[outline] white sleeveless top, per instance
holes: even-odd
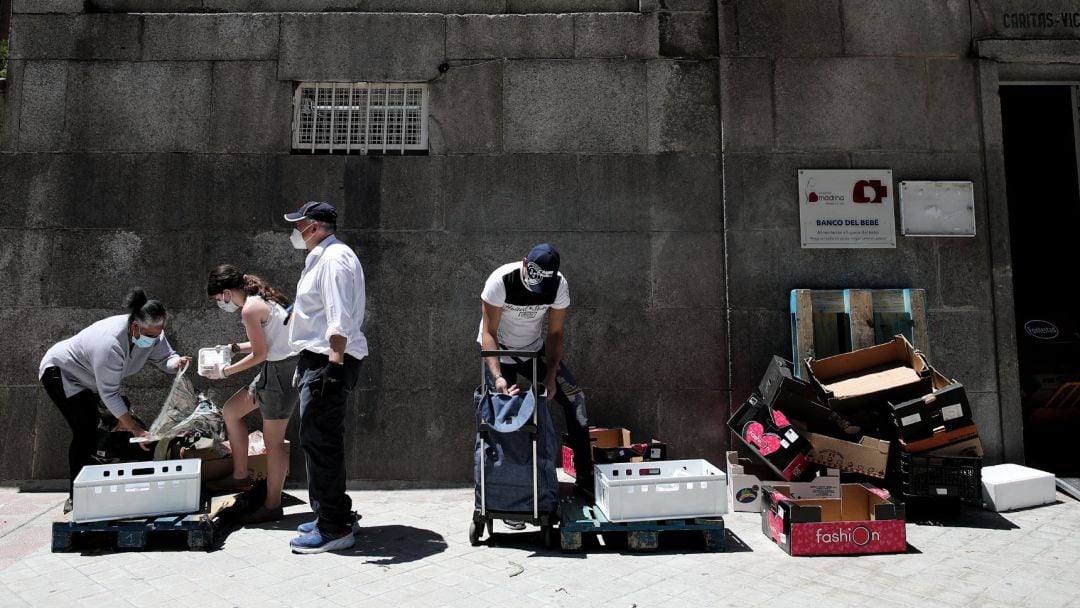
[[[285,323],[289,315],[281,305],[272,301],[267,302],[261,296],[253,295],[248,299],[257,299],[269,305],[270,312],[265,323],[260,324],[264,331],[267,344],[267,361],[278,361],[286,359],[296,354],[290,346],[289,333],[289,327]]]

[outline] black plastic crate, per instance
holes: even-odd
[[[981,501],[981,472],[982,458],[958,456],[939,456],[931,454],[916,454],[900,453],[900,471],[902,494],[907,497],[954,498],[977,503]]]

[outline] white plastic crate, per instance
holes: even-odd
[[[726,474],[705,460],[697,459],[595,465],[594,487],[597,506],[610,522],[645,521],[663,519],[708,517],[722,516],[726,511]]]
[[[74,482],[72,520],[77,523],[172,514],[193,513],[199,510],[201,466],[201,459],[171,460],[84,466]]]

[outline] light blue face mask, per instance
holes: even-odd
[[[156,343],[157,339],[146,335],[143,335],[138,338],[132,337],[132,344],[139,348],[148,348],[152,346]]]

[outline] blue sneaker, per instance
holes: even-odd
[[[354,546],[355,542],[354,534],[346,533],[338,537],[330,537],[324,535],[317,529],[309,533],[299,536],[291,541],[290,545],[294,553],[305,554],[309,554],[348,549]]]
[[[308,534],[312,532],[316,529],[318,519],[300,524],[297,528],[297,532],[301,534]],[[355,511],[351,513],[352,519],[351,528],[354,535],[359,533],[360,527],[358,521],[363,517]]]

